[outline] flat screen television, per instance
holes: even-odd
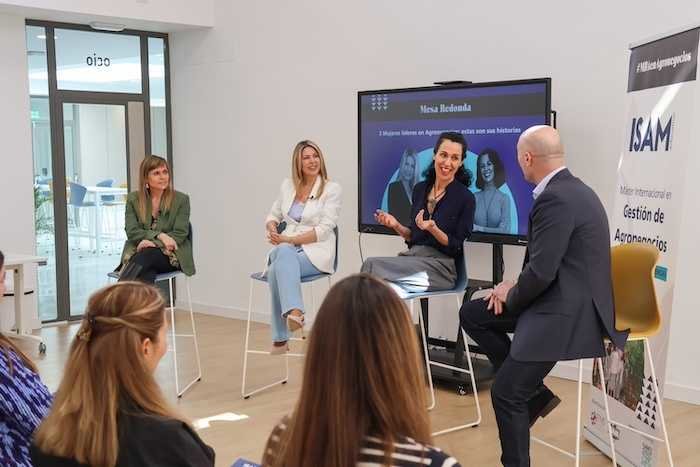
[[[470,188],[477,200],[474,231],[470,241],[504,244],[524,244],[526,238],[529,214],[533,203],[532,193],[533,185],[525,181],[517,161],[516,145],[521,132],[534,125],[551,124],[551,78],[535,79],[358,92],[358,228],[361,233],[395,234],[392,230],[375,223],[374,214],[378,208],[393,214],[408,227],[412,186],[425,178],[425,172],[432,162],[434,144],[442,131],[458,131],[464,135],[468,146],[464,166],[472,175]]]

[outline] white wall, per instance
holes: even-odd
[[[23,15],[29,18],[56,21],[80,23],[88,23],[92,21],[114,22],[126,25],[130,28],[147,30],[170,31],[177,28],[206,27],[213,25],[213,0],[121,0],[117,1],[103,0],[1,0],[0,11]]]
[[[34,238],[33,175],[27,64],[26,55],[24,18],[15,16],[0,14],[0,84],[0,133],[2,141],[2,150],[0,150],[0,208],[2,213],[0,223],[0,248],[4,253],[27,254],[34,254],[35,250]],[[25,271],[26,287],[35,287],[36,283],[35,267]],[[25,313],[28,319],[36,315],[36,293]]]
[[[262,222],[281,180],[289,171],[291,147],[301,138],[315,139],[325,151],[331,176],[344,186],[344,206],[341,219],[340,277],[360,269],[356,225],[357,187],[356,92],[360,90],[427,85],[435,81],[462,79],[480,81],[549,76],[553,77],[553,107],[559,111],[559,126],[568,149],[568,166],[597,191],[610,211],[621,142],[629,43],[700,18],[700,4],[691,0],[669,1],[664,8],[643,9],[632,2],[521,2],[407,1],[399,2],[302,0],[295,2],[239,2],[234,8],[228,0],[215,0],[215,26],[212,30],[179,32],[171,37],[174,157],[177,189],[191,193],[198,273],[193,284],[194,299],[205,311],[238,317],[247,306],[248,274],[261,268],[268,247],[263,240]],[[700,402],[700,349],[694,342],[699,322],[691,293],[697,220],[684,224],[685,252],[678,268],[686,274],[678,283],[668,380],[668,395]],[[490,279],[490,249],[483,245],[470,246],[470,276]],[[391,254],[402,247],[397,239],[364,237],[364,255]],[[522,248],[506,248],[506,277],[516,278],[522,262]],[[256,310],[267,311],[267,292],[259,288]],[[456,327],[456,310],[445,305],[441,312],[454,320],[446,329]],[[688,196],[697,199],[696,188],[690,187]]]

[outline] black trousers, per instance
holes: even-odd
[[[515,331],[518,315],[507,311],[497,316],[491,310],[487,310],[488,302],[480,299],[464,303],[460,311],[460,322],[463,329],[483,350],[497,371],[496,377],[491,389],[491,396],[498,427],[502,450],[501,463],[507,467],[530,467],[529,451],[530,439],[528,401],[542,385],[544,378],[551,370],[557,362],[524,362],[513,359],[510,355],[510,339],[507,333]]]
[[[134,254],[129,261],[141,266],[141,270],[136,277],[132,279],[152,284],[155,282],[155,278],[157,274],[171,272],[179,270],[170,264],[168,256],[163,253],[160,248],[150,247],[152,248],[146,248]]]

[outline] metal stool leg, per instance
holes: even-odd
[[[201,381],[202,373],[201,366],[201,362],[198,345],[195,321],[191,297],[191,290],[188,276],[185,276],[185,280],[188,298],[190,320],[192,331],[192,335],[197,366],[197,376],[190,381],[181,391],[178,391],[178,399],[197,382]],[[181,336],[185,338],[189,336]]]
[[[575,451],[572,453],[558,447],[531,435],[531,441],[536,442],[552,449],[574,460],[576,467],[580,467],[580,460],[582,456],[601,455],[601,453],[597,451],[591,452],[581,452],[581,429],[582,407],[583,368],[583,359],[579,359],[578,368],[577,393],[577,405],[576,428],[576,444]],[[609,423],[609,434],[612,438],[612,432]]]
[[[608,398],[606,385],[603,366],[602,362],[602,358],[595,358],[593,363],[598,365],[599,372],[601,383],[601,388],[603,393],[606,421],[606,425],[608,433],[610,446],[611,450],[611,458],[613,467],[617,467],[616,452],[612,430],[612,426],[609,408]]]
[[[474,367],[472,364],[472,358],[471,353],[469,350],[469,341],[467,341],[467,334],[460,325],[460,331],[464,340],[464,349],[467,354],[467,364],[468,370],[456,367],[451,367],[462,373],[468,373],[472,388],[472,394],[474,397],[474,403],[476,406],[476,420],[472,422],[438,431],[431,434],[434,436],[438,436],[479,425],[481,422],[481,406],[479,403],[479,394],[476,389],[476,380],[474,377]],[[459,295],[455,295],[457,298],[457,308],[461,307],[462,304],[459,298]],[[448,364],[446,367],[450,367]]]
[[[180,396],[179,383],[178,373],[177,350],[177,343],[176,334],[175,319],[174,306],[173,291],[172,276],[168,279],[170,307],[169,305],[170,312],[171,324],[171,337],[173,349],[174,377],[175,376],[176,393]]]
[[[431,396],[431,403],[427,409],[431,410],[435,407],[436,403],[435,393],[431,370],[430,367],[430,362],[427,344],[427,339],[425,333],[424,325],[423,321],[422,312],[419,312],[419,322],[420,332],[423,348],[425,360],[425,366],[429,383],[430,390]],[[411,300],[411,314],[413,317],[414,305],[415,300]]]
[[[643,345],[646,351],[648,360],[649,358],[653,387],[661,420],[663,433],[670,467],[674,467],[668,434],[663,411],[663,402],[659,390],[655,373],[655,369],[650,349],[648,338],[643,338]]]
[[[269,351],[251,350],[249,346],[250,330],[252,315],[253,297],[254,279],[250,278],[249,300],[246,330],[244,356],[242,385],[241,394],[244,399],[248,399],[252,395],[279,384],[286,384],[289,378],[289,352],[284,356],[285,364],[285,378],[263,386],[250,392],[246,392],[246,386],[248,363],[248,354],[270,355]]]
[[[579,360],[578,382],[577,399],[577,407],[576,430],[575,467],[580,467],[581,443],[580,441],[581,437],[581,423],[582,401],[583,370],[583,360]]]
[[[245,390],[246,385],[247,373],[248,352],[249,348],[249,343],[250,329],[251,319],[252,305],[253,293],[254,281],[250,278],[249,295],[249,301],[247,318],[246,323],[245,345],[244,350],[243,372],[242,379],[242,384],[241,393],[242,397],[247,398]]]

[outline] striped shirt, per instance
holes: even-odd
[[[11,349],[6,352],[0,347],[0,465],[4,466],[25,467],[31,467],[32,463],[29,456],[29,447],[32,434],[48,412],[52,401],[52,396],[37,374],[25,366],[24,362]],[[12,360],[12,371],[11,373],[6,355]]]
[[[457,460],[435,447],[421,444],[408,437],[402,437],[394,443],[389,466],[412,467],[461,467]],[[383,467],[385,455],[384,445],[381,439],[366,435],[358,460],[357,467]],[[288,427],[284,421],[275,427],[270,438],[268,448],[264,456],[264,465],[268,465],[275,456],[281,433]]]

